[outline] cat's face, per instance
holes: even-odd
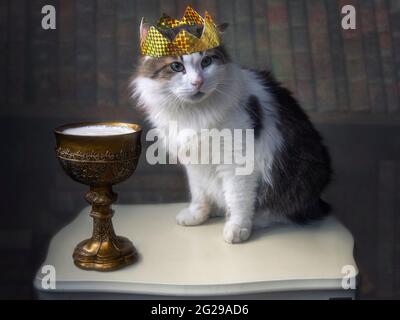
[[[147,57],[143,58],[138,70],[138,76],[149,78],[156,82],[161,91],[168,99],[192,103],[197,103],[204,100],[214,92],[219,90],[218,87],[224,83],[226,75],[226,68],[229,58],[223,47],[219,47],[205,51],[177,57],[169,57],[155,58]]]

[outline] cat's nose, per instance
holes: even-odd
[[[191,83],[196,89],[200,89],[203,84],[204,84],[204,80],[200,78],[197,79],[192,81]]]

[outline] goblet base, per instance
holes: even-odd
[[[137,259],[138,256],[137,251],[130,240],[124,237],[117,236],[104,241],[99,241],[92,239],[87,239],[79,243],[76,247],[73,254],[74,264],[81,269],[100,271],[110,271],[118,269],[134,263]]]

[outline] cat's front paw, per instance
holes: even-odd
[[[228,243],[232,244],[233,243],[240,243],[247,240],[250,236],[251,235],[252,227],[251,223],[244,223],[240,224],[229,222],[227,222],[224,227],[223,234],[224,240]]]
[[[208,215],[201,212],[192,210],[189,208],[185,208],[176,216],[176,220],[179,225],[186,226],[194,226],[199,225],[203,223],[207,220],[208,220]]]

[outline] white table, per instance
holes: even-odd
[[[72,255],[75,244],[91,235],[92,223],[89,213],[89,208],[85,208],[74,221],[61,230],[51,241],[46,259],[43,264],[54,266],[56,273],[56,289],[45,289],[42,285],[43,274],[40,268],[34,281],[34,285],[40,299],[90,299],[95,298],[160,299],[193,298],[210,299],[217,298],[232,299],[239,298],[264,299],[268,298],[281,299],[309,299],[354,298],[356,290],[343,290],[342,283],[344,275],[342,271],[343,266],[350,266],[357,276],[358,270],[353,257],[354,240],[349,231],[332,216],[324,220],[305,226],[278,226],[268,229],[256,231],[247,242],[235,245],[225,243],[222,237],[223,218],[214,218],[204,225],[193,227],[183,227],[175,224],[175,215],[186,204],[162,204],[158,205],[122,205],[114,206],[116,213],[113,219],[116,233],[127,237],[132,240],[140,255],[139,261],[135,264],[120,270],[106,273],[80,270],[73,264]]]

